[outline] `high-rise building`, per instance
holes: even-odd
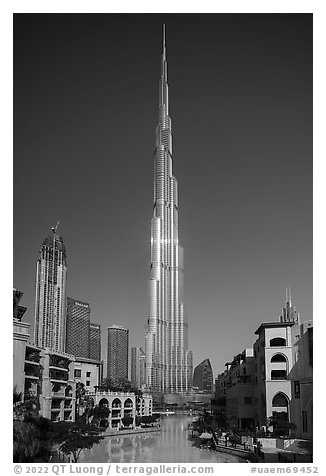
[[[128,361],[129,339],[129,330],[124,328],[121,326],[115,325],[108,327],[108,338],[107,361],[107,377],[113,379],[128,378]]]
[[[84,302],[67,297],[66,329],[66,352],[77,357],[89,358],[90,340],[90,307],[89,303]]]
[[[90,333],[89,354],[89,358],[94,360],[101,361],[101,326],[98,324],[94,323],[90,323]]]
[[[163,26],[163,49],[161,61],[161,73],[159,93],[159,120],[156,130],[156,145],[154,155],[154,196],[153,217],[151,223],[151,265],[149,285],[149,315],[147,324],[145,348],[146,358],[146,384],[148,389],[154,392],[173,393],[184,392],[189,389],[192,377],[192,355],[188,348],[188,325],[186,320],[183,293],[183,248],[179,245],[178,232],[178,196],[177,183],[172,170],[172,144],[171,121],[169,114],[166,52],[165,41],[165,30]]]
[[[36,289],[35,308],[35,318],[34,335],[35,343],[38,347],[51,349],[57,351],[64,351],[65,343],[65,327],[66,305],[66,251],[62,237],[56,234],[57,227],[52,228],[53,234],[45,239],[42,245],[37,263]]]
[[[145,385],[145,352],[141,348],[137,347],[133,347],[131,350],[131,382],[135,388],[140,389]]]
[[[194,370],[193,381],[193,386],[204,392],[212,394],[213,392],[213,373],[211,365],[209,359],[206,359],[200,363]]]
[[[282,307],[282,313],[280,317],[280,322],[293,322],[298,324],[299,322],[299,314],[296,310],[292,302],[291,292],[291,288],[289,288],[289,291],[286,287],[286,300],[285,307]]]

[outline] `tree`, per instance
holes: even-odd
[[[134,420],[132,417],[126,416],[121,419],[122,423],[125,427],[129,426],[133,424]]]
[[[142,416],[142,423],[146,424],[144,425],[147,426],[151,423],[152,423],[152,417],[148,415],[149,416],[144,415],[146,416]]]
[[[76,423],[60,422],[56,424],[56,441],[61,443],[59,448],[65,455],[72,455],[73,462],[77,462],[81,452],[84,449],[91,449],[94,444],[98,444],[104,437],[99,435],[99,430],[94,425],[90,425],[80,422]]]
[[[13,462],[33,462],[37,459],[43,462],[48,462],[51,450],[51,442],[49,436],[51,432],[51,421],[40,416],[38,411],[39,407],[38,399],[34,397],[22,402],[21,400],[22,396],[14,388],[13,399],[14,403],[13,414]]]
[[[99,406],[100,405],[97,405],[90,409],[88,413],[88,419],[93,416],[92,421],[91,420],[92,425],[101,426],[107,426],[107,424],[105,425],[101,424],[104,420],[106,421],[109,416],[111,412],[109,408],[103,405]]]
[[[297,428],[296,424],[292,422],[288,422],[286,419],[282,418],[282,414],[280,417],[274,416],[271,417],[267,419],[267,426],[269,427],[273,427],[273,433],[277,436],[286,436],[291,435],[292,431],[293,431]]]
[[[13,405],[15,406],[22,401],[22,399],[23,393],[17,391],[17,386],[15,386],[13,390]]]
[[[135,420],[135,424],[136,426],[140,426],[140,425],[142,422],[142,418],[143,417],[136,415]]]
[[[103,380],[101,387],[107,390],[115,391],[130,392],[134,390],[131,383],[128,379],[123,377],[118,378],[114,378],[108,377]]]
[[[82,406],[86,391],[85,389],[85,385],[81,382],[77,382],[76,387],[76,397],[75,416],[75,420],[77,420],[80,415],[80,407]]]

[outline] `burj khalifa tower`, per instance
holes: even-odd
[[[159,116],[156,131],[156,144],[154,154],[154,193],[153,216],[151,223],[151,261],[149,287],[149,314],[147,324],[145,343],[146,355],[146,387],[153,392],[172,393],[184,393],[188,391],[191,385],[192,377],[192,353],[188,349],[188,324],[186,319],[183,292],[183,249],[179,244],[178,231],[178,192],[177,181],[173,174],[172,165],[172,143],[171,120],[169,113],[169,106],[165,36],[165,24],[163,30],[163,48],[161,60],[161,74],[159,86]]]

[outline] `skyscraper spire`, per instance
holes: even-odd
[[[163,55],[163,59],[166,60],[166,39],[165,41],[166,35],[166,28],[164,23],[163,26],[163,33],[162,37],[163,43],[162,51]]]
[[[280,317],[280,322],[292,322],[299,323],[299,313],[296,311],[295,306],[292,305],[291,287],[287,288],[286,287],[286,292],[285,305],[282,309],[282,313]]]
[[[163,26],[161,69],[159,96],[159,120],[156,129],[156,145],[154,155],[154,197],[153,216],[151,224],[151,261],[149,287],[149,315],[146,336],[146,384],[148,389],[155,392],[172,393],[184,392],[188,390],[191,384],[192,372],[192,354],[188,350],[188,327],[185,316],[183,297],[183,248],[179,246],[178,231],[178,200],[177,183],[172,170],[172,142],[171,119],[169,115],[168,95],[165,24]]]

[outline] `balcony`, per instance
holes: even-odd
[[[68,379],[68,374],[62,369],[56,370],[52,368],[51,370],[50,368],[50,379],[53,380],[61,382],[66,382]]]
[[[67,413],[65,410],[64,415],[64,421],[72,421],[72,416],[71,411],[67,411]]]
[[[25,366],[26,364],[39,368],[39,364],[40,365],[38,361],[36,361],[25,359]]]
[[[69,360],[63,358],[58,356],[52,355],[50,356],[49,367],[52,368],[59,368],[57,369],[68,371],[69,369]]]
[[[37,381],[39,380],[39,376],[38,375],[26,374],[25,372],[25,379],[27,379]]]
[[[60,410],[61,408],[61,400],[52,400],[51,405],[51,411],[53,410],[57,411],[55,410]]]
[[[287,374],[286,370],[272,370],[271,373],[271,380],[287,380]]]
[[[40,352],[35,350],[35,351],[31,349],[26,348],[25,361],[26,362],[36,365],[38,365],[40,362]]]

